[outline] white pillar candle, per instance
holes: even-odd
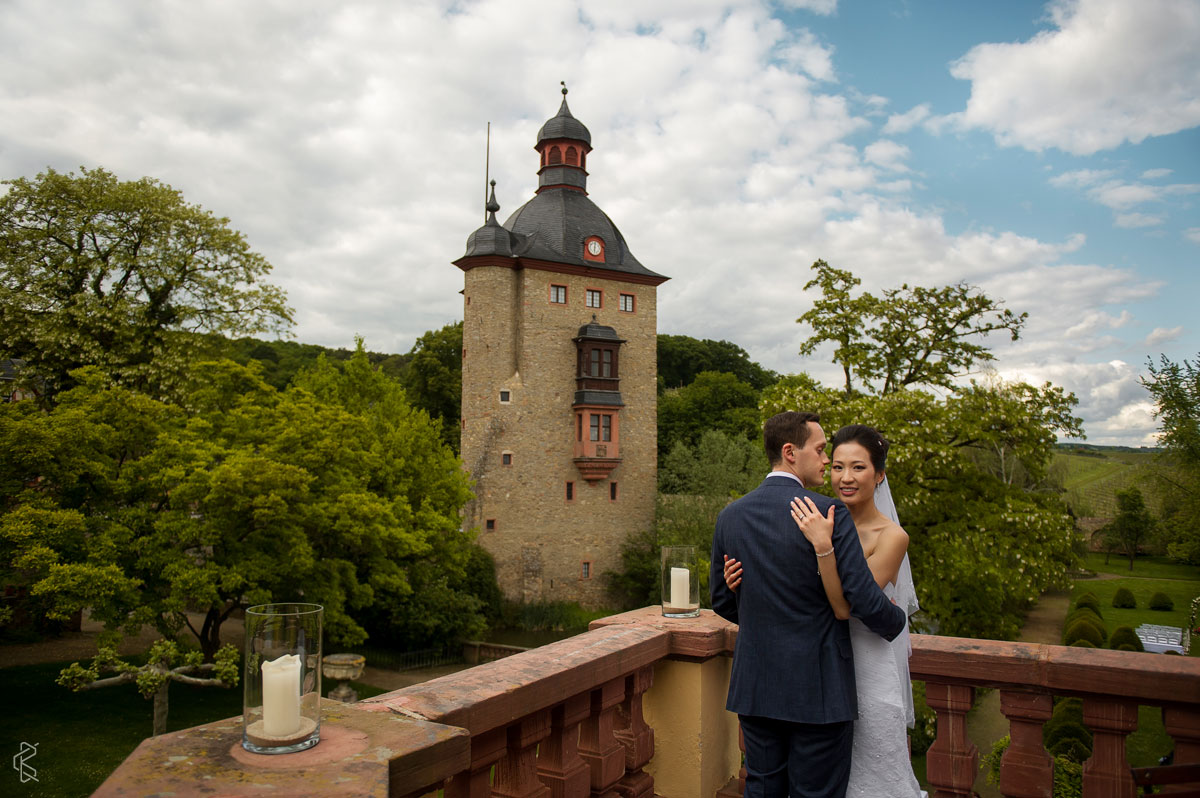
[[[300,685],[301,663],[299,655],[288,654],[271,661],[264,662],[262,666],[263,686],[263,730],[265,735],[271,737],[286,737],[296,733],[300,727]]]
[[[670,608],[686,608],[690,606],[690,573],[688,568],[671,567]]]

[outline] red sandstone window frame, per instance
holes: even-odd
[[[592,561],[588,560],[581,561],[580,578],[582,580],[591,580],[591,571]]]
[[[585,289],[585,306],[589,308],[599,309],[603,309],[603,289],[589,287]],[[595,302],[593,305],[593,298]]]
[[[567,306],[569,299],[569,294],[567,285],[554,284],[550,284],[548,296],[550,304]],[[561,302],[556,297],[556,289],[561,289]]]
[[[619,294],[619,303],[618,308],[621,312],[632,313],[636,313],[636,295],[623,292]],[[625,307],[627,303],[629,307]]]

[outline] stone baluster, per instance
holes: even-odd
[[[1093,734],[1093,755],[1083,764],[1083,794],[1088,798],[1135,798],[1136,789],[1126,757],[1125,738],[1132,731],[1136,729],[1138,708],[1136,702],[1103,698],[1084,698],[1083,721]]]
[[[1011,742],[1001,761],[1000,791],[1007,798],[1051,798],[1053,785],[1053,760],[1043,747],[1042,725],[1051,717],[1053,706],[1052,695],[1003,690],[1000,695],[1001,711],[1009,719]]]
[[[538,744],[549,736],[551,729],[551,715],[549,710],[542,710],[525,717],[507,728],[506,755],[497,762],[492,795],[496,798],[550,798],[551,790],[538,778],[537,759]]]
[[[928,681],[926,685],[926,697],[928,705],[935,710],[937,717],[937,737],[927,753],[927,780],[934,789],[933,798],[970,798],[979,766],[979,751],[967,735],[966,716],[973,704],[974,687],[939,683]]]
[[[590,692],[590,714],[581,724],[579,746],[580,756],[589,765],[591,794],[595,798],[619,798],[616,785],[625,772],[625,751],[614,735],[616,709],[624,698],[625,679],[621,676],[606,683]]]
[[[589,716],[591,709],[591,696],[589,692],[572,697],[552,710],[550,735],[539,749],[538,762],[538,773],[541,780],[549,789],[552,798],[584,798],[590,792],[590,773],[587,763],[579,756],[580,723]]]
[[[625,773],[616,787],[618,792],[623,798],[653,798],[654,779],[642,769],[648,765],[654,754],[654,730],[645,721],[642,709],[643,696],[652,685],[654,672],[653,667],[644,667],[625,678],[625,698],[617,712],[617,727],[613,734],[625,748]]]
[[[738,733],[738,738],[739,748],[742,758],[742,764],[736,777],[730,780],[722,789],[718,791],[716,798],[742,798],[745,791],[746,771],[744,763],[745,749],[744,735],[739,722]]]
[[[507,754],[507,729],[501,728],[471,737],[471,766],[468,771],[455,775],[445,783],[444,794],[445,798],[489,798],[491,794],[491,768]]]
[[[1164,728],[1174,741],[1174,754],[1173,763],[1177,765],[1200,763],[1200,714],[1195,705],[1168,705],[1163,707],[1162,713]],[[1162,793],[1183,792],[1189,789],[1189,785],[1168,785],[1163,787]]]

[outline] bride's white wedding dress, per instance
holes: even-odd
[[[922,792],[912,770],[908,749],[905,693],[911,697],[911,683],[907,681],[907,668],[902,676],[892,644],[868,629],[858,620],[852,617],[849,621],[858,699],[858,717],[854,725],[851,767],[847,792],[848,798],[918,798]],[[894,592],[890,584],[885,591],[890,597]]]
[[[858,706],[858,718],[854,725],[851,769],[847,791],[848,798],[919,798],[923,795],[911,766],[906,729],[914,720],[908,659],[910,648],[908,627],[891,643],[867,629],[857,618],[850,618],[849,624],[855,670]],[[908,558],[906,554],[895,583],[888,585],[883,591],[911,616],[918,608]],[[884,516],[898,523],[898,518],[886,478],[875,493],[875,503]]]

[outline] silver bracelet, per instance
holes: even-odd
[[[834,549],[832,546],[827,552],[821,553],[816,553],[817,558],[821,558],[826,557],[831,555],[834,553]]]

